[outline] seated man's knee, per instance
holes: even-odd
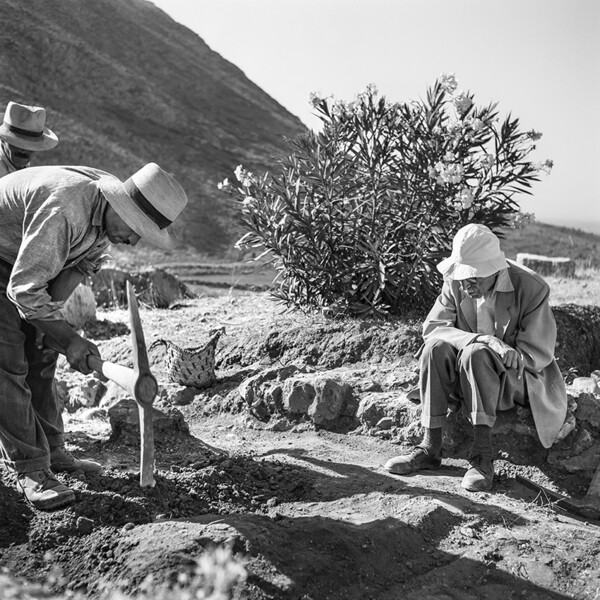
[[[464,347],[461,351],[458,358],[460,365],[478,364],[487,363],[491,360],[491,349],[486,344],[475,342]]]
[[[454,356],[456,355],[456,350],[449,342],[437,339],[425,343],[422,353],[422,359],[438,358],[449,355]]]

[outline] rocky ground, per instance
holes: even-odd
[[[516,477],[521,475],[567,497],[583,498],[594,473],[589,464],[575,468],[567,454],[599,425],[588,415],[585,429],[579,420],[551,456],[534,441],[526,415],[510,415],[506,422],[514,422],[498,449],[496,485],[492,493],[472,494],[459,487],[465,464],[460,444],[454,442],[441,470],[409,477],[390,476],[381,466],[419,432],[385,407],[402,398],[408,416],[418,415],[418,406],[405,398],[417,374],[413,354],[419,344],[419,318],[386,323],[337,322],[297,313],[283,313],[263,292],[185,299],[168,309],[141,309],[147,344],[164,337],[184,347],[197,345],[214,329],[226,327],[217,347],[217,382],[203,391],[168,383],[164,352],[156,346],[148,354],[162,389],[155,403],[156,486],[148,489],[139,486],[139,437],[126,395],[96,378],[84,378],[61,363],[58,376],[64,397],[68,448],[78,455],[98,459],[106,466],[102,475],[60,475],[77,493],[76,505],[51,513],[36,512],[17,495],[11,474],[3,471],[0,486],[0,597],[39,598],[48,596],[98,598],[123,593],[151,598],[342,599],[585,599],[600,598],[600,520],[565,510],[551,498],[522,485]],[[269,387],[260,405],[278,414],[265,415],[249,410],[248,381],[266,381],[265,371],[280,373],[291,367],[306,389],[324,378],[335,383],[331,398],[346,397],[359,404],[360,419],[342,408],[335,418],[320,411],[291,415],[285,384]],[[98,321],[86,330],[107,360],[132,365],[126,310],[99,311]],[[594,464],[597,447],[589,442],[587,460]],[[586,395],[587,408],[598,400],[592,393]]]

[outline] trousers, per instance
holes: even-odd
[[[436,428],[445,426],[450,401],[462,403],[465,413],[473,425],[486,425],[492,428],[497,418],[497,411],[508,410],[518,404],[527,406],[527,395],[524,375],[518,380],[516,369],[506,369],[499,356],[485,344],[475,342],[459,350],[447,342],[434,340],[425,344],[420,357],[420,393],[422,406],[421,419],[422,426],[428,428]]]
[[[12,267],[9,263],[0,260],[0,451],[4,464],[20,473],[49,468],[51,450],[64,445],[64,427],[54,378],[58,353],[47,348],[41,349],[36,343],[37,329],[21,318],[15,306],[7,297],[7,288]]]

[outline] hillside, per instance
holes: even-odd
[[[600,262],[600,235],[572,228],[562,227],[541,223],[533,223],[522,229],[512,230],[507,231],[503,240],[502,245],[506,254],[509,258],[515,258],[517,253],[529,253],[557,257],[568,257],[576,260],[586,266],[598,266]]]
[[[216,183],[229,175],[238,163],[260,171],[272,167],[272,157],[281,154],[285,137],[293,137],[305,128],[300,121],[249,80],[242,71],[210,49],[203,40],[146,0],[0,0],[3,25],[0,35],[0,104],[3,108],[9,100],[47,107],[47,124],[62,140],[55,151],[37,154],[35,164],[85,164],[101,168],[124,179],[148,161],[156,162],[179,178],[191,201],[178,232],[183,241],[206,254],[220,254],[229,244],[233,234],[223,201],[215,198]]]

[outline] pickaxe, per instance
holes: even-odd
[[[127,293],[134,363],[134,369],[106,361],[99,357],[92,355],[88,355],[88,366],[124,389],[132,395],[138,405],[140,426],[141,446],[140,487],[154,487],[154,444],[152,406],[158,390],[157,382],[150,370],[146,347],[136,298],[131,283],[127,281]],[[46,339],[44,343],[51,348],[61,351],[53,341]]]
[[[516,481],[527,487],[536,491],[541,495],[542,500],[546,500],[568,511],[588,519],[600,520],[600,465],[595,472],[587,492],[583,498],[579,499],[571,499],[550,490],[526,478],[519,475],[516,476]]]

